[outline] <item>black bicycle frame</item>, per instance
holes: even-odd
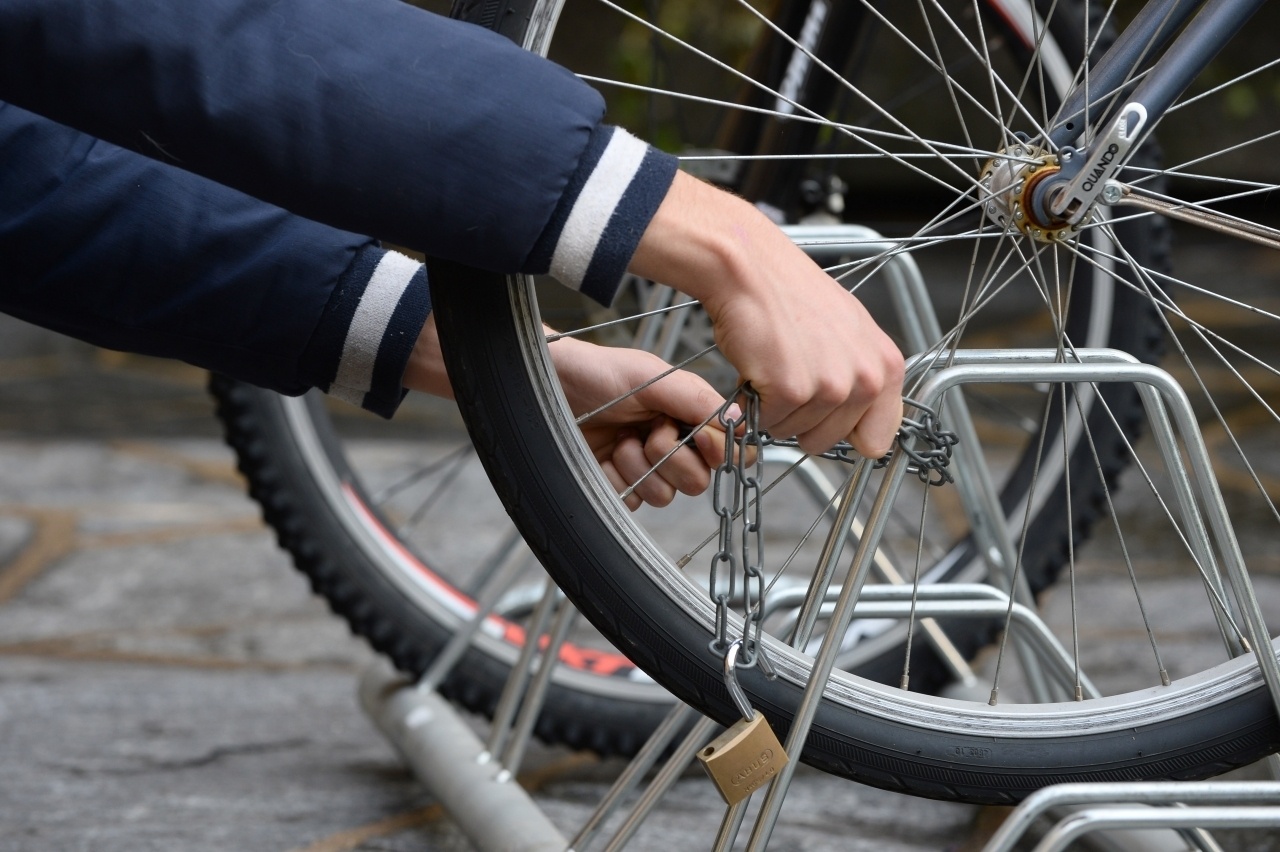
[[[1058,122],[1050,133],[1050,147],[1055,150],[1076,144],[1091,126],[1089,111],[1107,118],[1112,109],[1096,109],[1104,101],[1141,104],[1147,115],[1146,133],[1261,6],[1267,0],[1149,0],[1108,51],[1089,71],[1086,80],[1079,81],[1064,103]],[[1121,97],[1125,90],[1132,87],[1133,70],[1142,66],[1150,55],[1159,53],[1184,23],[1187,27],[1168,47],[1127,97]]]

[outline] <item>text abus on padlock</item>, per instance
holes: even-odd
[[[742,643],[740,639],[729,643],[725,650],[723,675],[727,690],[742,718],[701,750],[697,756],[728,805],[735,805],[775,776],[787,762],[788,757],[768,722],[758,710],[753,709],[737,678],[735,666]],[[763,665],[765,659],[761,656],[756,659]],[[764,649],[757,649],[759,655]]]
[[[768,722],[757,709],[751,719],[743,719],[731,726],[700,751],[697,756],[727,804],[732,806],[748,796],[775,776],[788,761],[788,757]]]

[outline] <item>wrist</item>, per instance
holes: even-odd
[[[415,342],[406,365],[402,380],[403,386],[409,389],[424,392],[447,399],[453,399],[452,388],[444,365],[442,353],[436,328],[434,315],[429,315]]]
[[[769,224],[762,214],[747,202],[681,171],[676,178],[645,232],[629,266],[630,272],[668,285],[698,300],[711,311],[732,293],[739,293],[752,287],[751,265],[747,261],[748,248],[762,223]]]

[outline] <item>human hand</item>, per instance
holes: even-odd
[[[635,486],[624,502],[633,511],[645,502],[658,507],[669,505],[677,493],[700,495],[710,484],[711,470],[723,461],[725,436],[714,415],[726,403],[706,381],[691,372],[677,370],[631,394],[634,390],[671,367],[654,354],[638,350],[596,346],[578,339],[564,338],[549,344],[550,353],[571,410],[579,416],[601,409],[579,426],[608,479],[620,494]],[[693,432],[692,441],[681,446],[680,424],[698,425],[708,423]]]
[[[760,426],[780,436],[796,435],[805,452],[823,452],[844,438],[862,455],[876,459],[890,450],[902,417],[903,355],[856,298],[825,273],[753,205],[680,172],[645,233],[630,265],[631,272],[672,286],[700,300],[712,320],[719,349],[761,396]]]

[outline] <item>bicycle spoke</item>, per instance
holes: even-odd
[[[444,467],[452,465],[460,458],[474,454],[474,448],[469,444],[465,444],[446,454],[438,459],[407,474],[402,478],[387,485],[370,495],[370,501],[375,505],[380,507],[387,503],[390,499],[416,484]]]
[[[790,101],[779,92],[750,77],[699,49],[660,29],[627,11],[609,0],[596,0],[623,15],[650,29],[656,35],[670,40],[741,80],[741,81],[785,102],[789,102],[795,108],[803,111],[813,119],[828,126],[832,126],[825,119],[807,108]],[[849,136],[892,159],[893,153],[879,147],[862,138],[866,135],[877,135],[873,133],[862,134],[859,129],[837,125],[833,128]],[[771,27],[798,49],[805,49],[784,33],[752,7],[744,3],[740,3],[744,9],[762,18],[767,26]],[[933,150],[928,142],[912,133],[909,128],[888,116],[886,116],[904,131],[904,135],[928,149]],[[919,169],[907,162],[902,161],[903,165],[923,176],[932,180],[939,180],[924,170]],[[964,180],[976,185],[976,178],[957,168],[956,173]],[[776,112],[775,115],[791,119],[801,119],[805,116]],[[582,77],[597,82],[623,85],[614,81],[593,79]],[[854,87],[849,88],[856,94],[860,94]],[[833,74],[823,63],[821,67]],[[848,85],[837,73],[838,79]],[[641,89],[644,87],[628,86],[628,87]]]
[[[1169,115],[1179,110],[1197,103],[1204,99],[1217,95],[1242,82],[1273,68],[1280,67],[1280,59],[1276,59],[1217,85],[1205,91],[1191,97],[1180,100],[1169,107],[1164,114]]]
[[[863,101],[883,118],[898,128],[920,145],[931,151],[933,147],[930,143],[916,134],[906,125],[886,111],[877,103],[819,58],[813,55],[811,51],[783,31],[773,22],[743,0],[737,0],[740,6],[758,18],[763,24],[789,43],[793,47],[807,55],[814,64],[833,77],[839,85]],[[944,160],[962,179],[976,186],[976,178],[948,161]],[[868,9],[875,12],[874,8],[864,3]],[[798,108],[804,108],[797,104],[792,104]]]
[[[1151,648],[1161,685],[1168,686],[1171,681],[1160,651],[1159,646],[1144,599],[1139,587],[1139,583],[1112,496],[1091,429],[1086,427],[1084,435],[1088,443],[1096,475],[1101,486],[1106,506],[1106,513],[1112,524],[1139,611],[1144,630]],[[1080,422],[1087,424],[1087,419],[1077,389],[1073,386],[1073,397]]]

